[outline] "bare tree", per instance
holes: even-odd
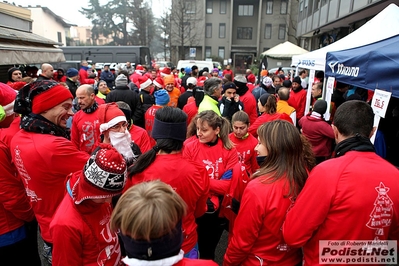
[[[191,47],[199,46],[201,41],[204,37],[204,27],[198,26],[198,21],[203,21],[202,7],[201,5],[202,1],[188,0],[172,0],[171,21],[171,47],[173,47],[172,51],[176,52],[177,49],[178,59],[186,59],[186,51]]]
[[[171,39],[172,41],[171,34],[171,17],[170,10],[166,10],[160,20],[162,34],[161,32],[161,40],[163,44],[163,51],[165,60],[167,60],[168,54],[171,55],[171,45],[172,47]]]

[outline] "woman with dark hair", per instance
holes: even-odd
[[[267,93],[265,93],[260,96],[258,103],[259,112],[262,113],[249,128],[249,133],[250,133],[255,137],[257,137],[257,129],[263,124],[267,122],[273,121],[278,119],[287,121],[293,124],[292,120],[290,116],[284,113],[277,113],[277,100],[275,96],[271,94]]]
[[[219,218],[220,204],[224,195],[228,192],[234,166],[239,164],[237,152],[228,136],[230,132],[230,124],[228,120],[220,116],[211,110],[207,110],[200,113],[195,117],[196,121],[197,137],[192,139],[188,142],[186,142],[183,152],[184,157],[202,164],[202,168],[206,169],[210,183],[210,193],[208,196],[208,209],[206,214],[197,219],[198,229],[198,241],[201,258],[206,259],[214,259],[215,255],[215,250],[226,224],[226,219]]]
[[[151,149],[140,156],[138,160],[133,166],[129,168],[129,178],[125,187],[125,191],[130,187],[136,184],[147,181],[158,179],[170,185],[183,198],[187,205],[187,214],[183,219],[182,225],[184,238],[182,248],[186,256],[192,258],[198,258],[197,235],[195,219],[204,214],[207,208],[206,203],[209,191],[209,179],[204,168],[199,164],[189,159],[183,158],[182,153],[183,143],[186,138],[187,125],[186,123],[187,117],[185,113],[178,108],[164,107],[156,111],[154,122],[152,136],[156,141],[156,145]]]
[[[261,125],[258,130],[258,144],[255,149],[261,159],[261,168],[254,173],[244,192],[241,203],[240,210],[236,219],[232,237],[229,243],[224,259],[224,265],[301,265],[302,257],[301,250],[289,247],[284,241],[281,229],[288,209],[292,206],[297,196],[303,187],[308,176],[308,172],[314,167],[315,161],[310,146],[300,134],[294,125],[285,121],[277,120]]]

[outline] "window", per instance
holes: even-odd
[[[225,58],[225,48],[223,47],[219,47],[218,50],[218,56],[223,59]]]
[[[272,0],[268,0],[266,3],[266,14],[273,14],[273,2]]]
[[[263,38],[267,39],[271,39],[272,31],[272,24],[266,24],[265,27],[265,37]]]
[[[226,26],[226,24],[224,23],[220,23],[219,26],[219,38],[225,38]]]
[[[207,35],[204,37],[208,38],[212,38],[212,24],[210,23],[206,23],[206,33],[205,35]]]
[[[279,26],[279,30],[278,39],[283,40],[281,39],[285,39],[286,27],[286,25],[284,24],[280,24]]]
[[[247,39],[251,40],[252,38],[252,27],[238,27],[237,30],[237,39]]]
[[[207,0],[206,3],[206,13],[208,14],[212,14],[213,12],[213,1],[211,0]]]
[[[253,16],[253,5],[239,5],[238,8],[238,16]]]
[[[196,1],[186,1],[185,4],[185,8],[186,12],[184,13],[189,14],[194,14],[196,13],[195,2]]]
[[[287,8],[288,4],[287,2],[289,1],[285,0],[281,0],[280,13],[281,14],[287,14]]]
[[[221,0],[220,3],[220,14],[226,14],[226,8],[227,10],[226,4],[226,0]]]
[[[210,58],[211,56],[211,47],[207,46],[205,48],[205,56],[206,58]]]
[[[61,32],[57,32],[57,38],[59,43],[62,43],[62,36]]]

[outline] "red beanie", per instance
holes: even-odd
[[[37,95],[33,98],[32,105],[32,112],[36,114],[40,114],[52,108],[68,99],[73,99],[73,97],[70,91],[65,87],[61,85],[57,85]]]

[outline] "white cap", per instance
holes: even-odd
[[[187,85],[191,84],[195,86],[197,85],[197,79],[193,77],[189,77],[186,82]]]

